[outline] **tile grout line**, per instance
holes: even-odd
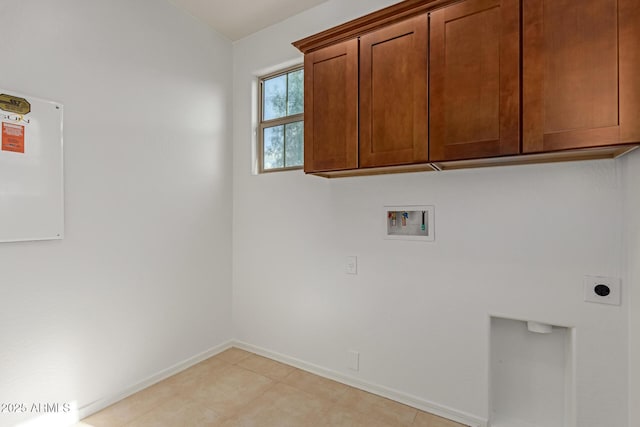
[[[221,421],[223,424],[228,422],[240,415],[244,409],[254,404],[256,400],[263,396],[277,384],[277,381],[259,373],[243,367],[238,365],[243,361],[249,358],[256,353],[246,352],[250,354],[248,354],[244,357],[234,362],[228,362],[230,366],[234,366],[239,369],[261,376],[271,381],[272,382],[264,391],[236,409],[231,415],[222,418]],[[237,349],[245,352],[245,350]],[[220,360],[225,361],[221,357]],[[218,355],[212,357],[218,357]],[[238,349],[235,347],[231,347],[234,348]]]
[[[371,410],[375,409],[374,413],[380,412],[381,421],[390,425],[416,426],[421,412],[432,414],[412,406],[335,380],[297,367],[255,352],[236,347],[231,347],[200,362],[192,367],[203,364],[203,370],[195,373],[196,382],[191,389],[199,389],[214,384],[219,375],[234,367],[241,372],[250,373],[270,382],[264,384],[265,388],[249,400],[225,415],[208,405],[207,401],[194,398],[195,392],[188,393],[186,388],[180,386],[181,382],[168,383],[153,392],[161,394],[166,392],[170,395],[160,399],[155,405],[125,422],[119,422],[111,427],[134,427],[138,421],[156,411],[161,412],[161,407],[179,396],[187,402],[213,412],[218,417],[217,424],[224,425],[241,419],[243,412],[250,412],[260,399],[280,385],[299,392],[307,399],[312,399],[324,407],[312,416],[320,423],[331,417],[332,411],[347,411],[369,418],[373,416]],[[382,404],[385,400],[411,410],[412,414],[409,422],[399,409]],[[186,371],[185,369],[138,392],[139,394]],[[361,396],[357,394],[349,396],[350,390],[367,394]],[[134,394],[109,406],[114,406],[136,395]],[[218,361],[207,366],[206,361],[214,359]],[[302,376],[294,377],[298,371]],[[373,396],[374,400],[369,400],[368,395]],[[232,349],[228,355],[223,354]],[[206,381],[199,382],[200,377]],[[173,392],[174,387],[179,390]],[[244,362],[247,367],[241,366]],[[338,387],[333,387],[334,382]]]
[[[317,416],[325,416],[329,414],[331,410],[337,406],[345,407],[339,404],[338,400],[334,401],[330,400],[294,385],[286,382],[284,380],[293,374],[299,369],[290,365],[262,356],[252,352],[248,352],[251,354],[235,363],[237,367],[272,380],[274,384],[264,391],[261,395],[256,397],[251,401],[242,407],[243,408],[252,404],[269,391],[275,388],[279,384],[294,389],[310,398],[320,401],[326,404],[326,408]],[[261,357],[265,359],[270,363],[281,365],[291,368],[291,372],[279,379],[273,378],[255,370],[238,365],[253,356]],[[346,389],[341,394],[346,393]],[[348,388],[349,386],[344,386]]]
[[[367,382],[354,377],[316,365],[276,352],[236,340],[231,346],[280,362],[284,363],[306,372],[344,385],[416,409],[417,411],[440,417],[458,424],[462,427],[488,427],[487,420],[477,417],[477,416],[424,400],[415,396],[400,392],[381,385]]]
[[[250,355],[235,363],[238,367],[271,379],[286,386],[291,387],[308,396],[322,401],[328,404],[328,408],[323,413],[327,413],[334,408],[340,408],[354,411],[362,415],[369,416],[369,413],[356,407],[346,404],[342,400],[349,390],[359,390],[351,386],[301,370],[295,367],[282,362],[276,361],[267,357],[262,356],[249,351]],[[335,400],[328,399],[306,390],[298,386],[285,382],[286,378],[292,375],[296,370],[306,373],[324,381],[334,382],[345,387],[345,389],[339,393]],[[291,372],[281,379],[277,380],[250,368],[245,368],[239,365],[242,361],[246,360],[253,356],[257,356],[265,359],[274,364],[283,365],[292,368]],[[376,397],[410,409],[413,413],[410,421],[404,427],[410,427],[414,423],[418,413],[418,409],[387,398],[364,391],[362,391]]]

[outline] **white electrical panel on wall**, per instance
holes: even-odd
[[[386,205],[384,208],[384,236],[387,239],[404,240],[434,241],[434,206],[430,205]]]

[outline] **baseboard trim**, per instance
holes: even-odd
[[[244,342],[235,340],[237,341],[232,341],[232,346],[290,365],[309,372],[371,393],[384,397],[451,420],[473,427],[488,427],[488,420],[442,405],[432,402],[380,385],[364,381],[360,379],[350,376],[292,357]]]
[[[147,378],[142,381],[128,387],[120,393],[89,403],[78,408],[78,414],[80,420],[94,414],[111,405],[136,393],[159,382],[207,359],[218,354],[227,349],[235,345],[233,339],[221,344],[176,364],[153,375]]]
[[[389,388],[378,384],[372,383],[347,375],[292,357],[267,349],[244,342],[235,340],[230,340],[163,370],[135,384],[128,387],[120,393],[89,403],[78,408],[78,417],[82,419],[94,414],[111,405],[211,357],[216,355],[229,348],[236,347],[295,367],[332,380],[399,402],[472,427],[488,427],[488,421],[479,417],[422,399],[418,397]]]

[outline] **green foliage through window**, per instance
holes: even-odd
[[[304,99],[304,77],[302,68],[297,68],[286,72],[261,79],[261,120],[260,125],[261,157],[261,169],[264,171],[291,168],[300,168],[303,164],[304,157],[303,153],[304,129],[303,121]]]

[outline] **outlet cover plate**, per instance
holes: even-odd
[[[588,302],[615,305],[621,305],[621,286],[620,279],[616,278],[600,276],[584,276],[584,300]],[[596,291],[596,287],[601,285],[604,285],[608,290],[608,295],[599,295]]]
[[[357,371],[359,370],[359,352],[353,350],[349,350],[348,353],[348,367],[350,370]]]

